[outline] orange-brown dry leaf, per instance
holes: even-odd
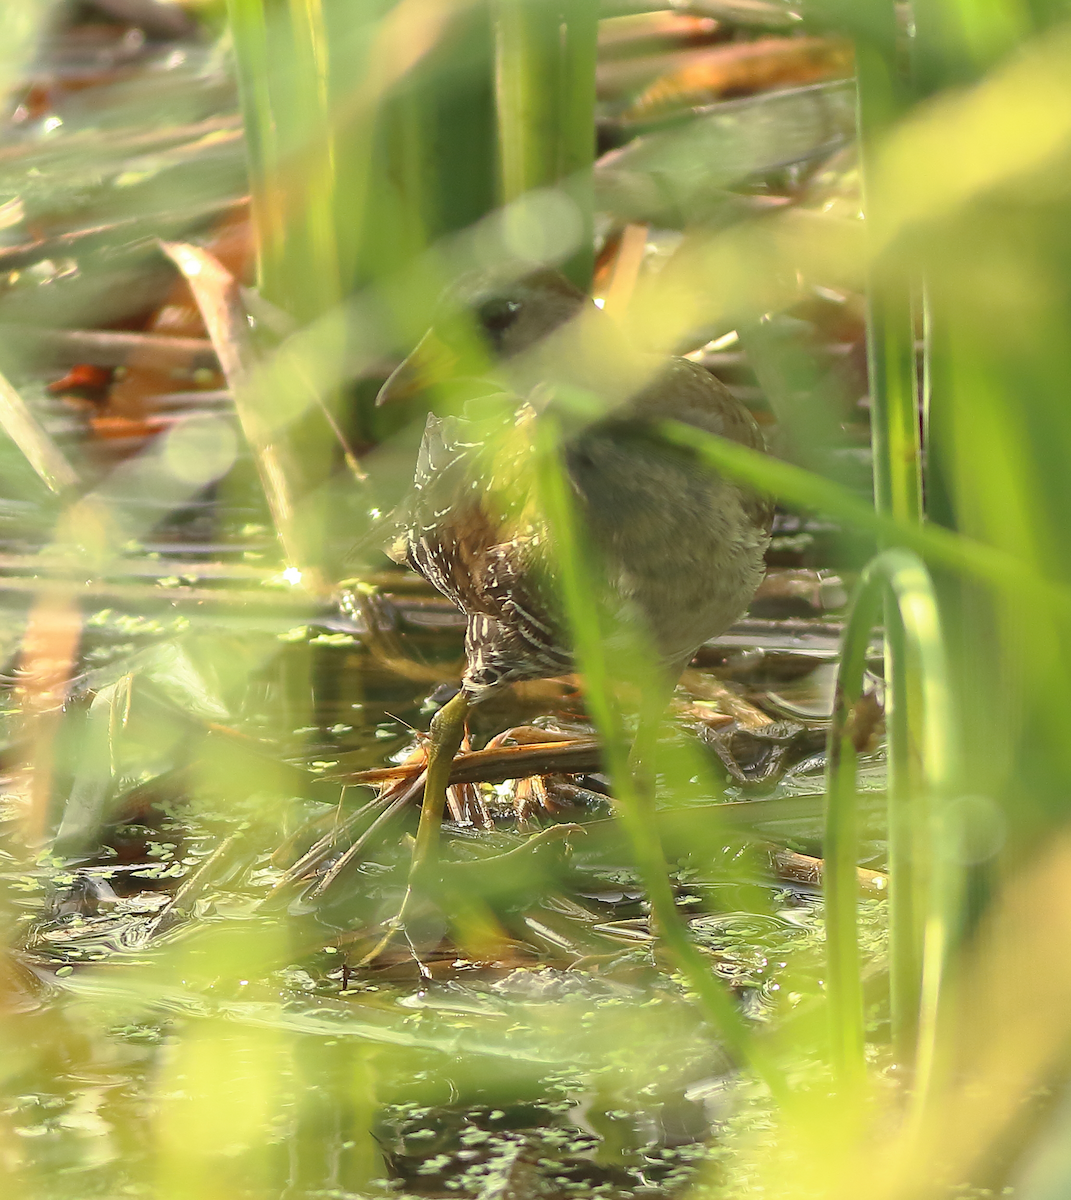
[[[741,727],[747,729],[761,728],[772,723],[772,718],[735,692],[727,685],[708,673],[693,669],[686,669],[680,678],[679,688],[695,700],[703,701],[717,705],[718,711],[735,721]]]
[[[149,350],[143,360],[135,356],[127,364],[125,374],[111,386],[105,416],[142,423],[148,415],[148,401],[154,396],[187,389],[188,385],[177,383],[173,364],[165,366],[160,363],[154,351]],[[206,243],[207,248],[239,280],[247,275],[252,253],[252,238],[247,208],[243,207],[228,215]],[[147,326],[150,332],[178,337],[205,337],[205,328],[197,305],[184,278],[179,277],[171,287],[165,302]],[[109,432],[107,425],[93,421],[94,432],[101,437],[128,436]],[[223,387],[222,375],[211,381],[212,386]],[[141,437],[160,430],[146,428]]]
[[[756,41],[717,46],[695,56],[689,64],[662,77],[645,90],[625,115],[630,118],[650,117],[670,109],[708,104],[724,97],[850,76],[854,68],[852,44],[842,39],[812,38],[764,38]]]
[[[535,813],[554,811],[555,807],[549,799],[544,779],[537,775],[523,778],[518,780],[514,796],[514,803],[517,819],[522,823],[527,822]]]
[[[699,722],[713,729],[723,728],[734,723],[735,717],[722,711],[717,707],[715,701],[685,701],[673,700],[671,707],[672,714],[678,721],[687,722]]]
[[[95,438],[101,441],[115,441],[127,439],[145,439],[153,437],[168,427],[169,422],[161,418],[153,418],[139,419],[135,417],[106,415],[102,416],[92,416],[89,420],[90,427]]]
[[[598,37],[600,59],[639,54],[649,54],[707,43],[727,35],[725,27],[714,18],[667,11],[658,11],[624,16],[601,21]]]
[[[646,251],[648,228],[647,224],[628,223],[622,232],[612,274],[604,293],[604,310],[615,317],[626,312],[639,277]]]
[[[23,819],[28,842],[36,844],[44,835],[48,811],[55,758],[53,751],[62,710],[75,669],[82,632],[82,613],[70,591],[57,587],[42,591],[30,609],[19,655],[17,696],[21,702],[24,734],[29,750],[24,768],[16,782],[15,789],[22,799]]]
[[[726,41],[731,32],[714,19],[674,13],[650,13],[611,19],[600,23],[599,40],[599,59],[596,77],[598,96],[604,100],[627,100],[628,96],[663,75],[687,65],[703,47]]]

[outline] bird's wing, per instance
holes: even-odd
[[[530,469],[524,461],[527,445],[523,428],[516,439],[509,436],[518,425],[503,426],[502,445],[489,452],[482,427],[479,439],[471,422],[457,418],[429,417],[418,457],[413,489],[399,511],[397,527],[401,530],[392,555],[415,569],[463,611],[515,623],[524,640],[544,640],[557,627],[551,616],[552,577],[546,558],[547,532],[531,503]]]
[[[469,611],[472,572],[479,555],[498,540],[498,529],[489,527],[480,500],[477,447],[470,438],[466,422],[455,418],[441,418],[429,413],[418,455],[412,488],[396,512],[397,536],[388,551],[397,561],[406,562],[464,611]]]
[[[546,537],[545,530],[537,534],[524,535],[492,548],[485,562],[482,591],[487,603],[486,611],[501,619],[515,637],[523,643],[526,658],[550,675],[568,670],[571,659]]]

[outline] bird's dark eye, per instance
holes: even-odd
[[[481,304],[477,313],[480,324],[496,348],[500,347],[502,335],[516,320],[522,307],[521,301],[513,299],[507,299],[499,297],[488,300]]]

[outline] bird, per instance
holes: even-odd
[[[411,490],[392,515],[391,557],[410,566],[466,614],[465,667],[459,691],[431,720],[424,794],[401,920],[411,895],[434,878],[447,782],[471,706],[515,682],[560,676],[574,670],[574,660],[550,525],[540,508],[533,468],[534,431],[539,422],[553,418],[560,433],[560,463],[585,540],[599,562],[599,603],[643,634],[669,690],[701,644],[720,634],[744,613],[763,577],[772,516],[770,501],[721,475],[687,448],[659,436],[660,422],[673,421],[765,451],[764,435],[748,410],[705,367],[684,358],[667,357],[634,378],[635,355],[606,353],[606,346],[624,348],[616,321],[556,270],[540,269],[508,279],[478,275],[453,288],[452,305],[463,310],[494,380],[470,398],[461,416],[427,416]],[[466,353],[449,331],[435,326],[381,388],[379,404],[411,395],[429,375],[463,377]],[[596,355],[578,331],[593,330],[604,352]],[[580,394],[588,403],[561,403]]]

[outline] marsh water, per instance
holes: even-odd
[[[339,778],[406,759],[458,668],[463,622],[412,577],[383,575],[374,611],[332,604],[310,613],[268,586],[263,604],[246,602],[264,545],[249,534],[225,545],[166,538],[131,553],[127,575],[139,574],[140,612],[130,605],[131,578],[114,580],[114,604],[81,604],[77,664],[50,751],[54,771],[48,819],[56,848],[43,855],[26,848],[25,769],[10,773],[4,811],[4,901],[16,929],[6,964],[4,1118],[17,1151],[13,1169],[42,1196],[160,1195],[162,1170],[184,1179],[183,1141],[208,1139],[221,1175],[183,1185],[234,1196],[395,1194],[480,1196],[661,1194],[717,1173],[725,1147],[760,1124],[762,1107],[660,951],[626,846],[614,832],[610,781],[599,771],[546,773],[534,800],[515,780],[474,784],[471,805],[446,823],[447,857],[476,868],[557,822],[579,827],[554,857],[490,890],[477,883],[470,912],[422,914],[416,947],[402,943],[363,963],[375,932],[400,900],[413,814],[385,827],[323,897],[315,889],[347,843],[296,882],[286,872],[316,840],[373,801],[375,789]],[[698,749],[719,789],[703,804],[675,805],[671,778],[659,780],[675,892],[693,935],[751,1023],[807,1025],[806,1003],[823,974],[821,907],[815,880],[785,869],[784,854],[819,855],[825,735],[836,647],[843,582],[831,569],[776,567],[750,618],[703,650],[681,684],[667,738]],[[474,727],[475,744],[513,727],[591,736],[576,689],[568,684],[513,698]],[[884,901],[864,901],[865,954],[880,974]],[[864,760],[864,789],[879,794],[884,782],[879,735]],[[8,745],[43,735],[10,716]],[[875,820],[870,865],[881,867],[880,821]],[[147,566],[165,587],[144,588]]]

